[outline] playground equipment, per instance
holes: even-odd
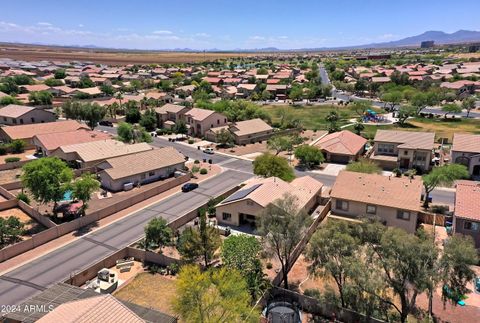
[[[376,112],[370,109],[368,109],[364,114],[363,118],[362,116],[362,121],[365,123],[374,123],[385,122],[386,120],[383,115],[380,115]]]

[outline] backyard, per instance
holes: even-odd
[[[176,293],[175,279],[169,276],[163,276],[160,274],[154,274],[145,272],[139,274],[129,283],[114,294],[115,297],[135,304],[155,309],[173,316],[177,316],[173,310],[171,301]]]

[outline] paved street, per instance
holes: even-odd
[[[212,197],[217,196],[249,178],[251,174],[229,170],[219,175],[201,183],[199,189],[186,193],[178,193],[145,209],[139,211],[118,221],[85,236],[14,270],[0,277],[0,305],[7,305],[16,304],[32,296],[51,284],[67,279],[71,273],[77,272],[95,262],[128,245],[142,237],[144,225],[152,218],[160,216],[170,221],[202,205]]]

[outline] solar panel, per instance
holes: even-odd
[[[226,199],[223,201],[222,202],[222,203],[226,203],[234,201],[241,199],[245,197],[262,185],[263,184],[256,184],[246,189],[240,190],[231,195]]]

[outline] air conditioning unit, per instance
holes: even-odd
[[[124,191],[128,191],[132,189],[133,189],[134,185],[134,183],[130,182],[129,183],[125,183],[123,186]]]

